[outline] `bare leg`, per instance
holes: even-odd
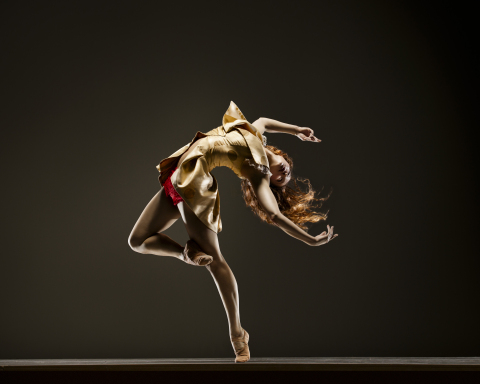
[[[216,284],[223,302],[227,315],[229,323],[230,337],[236,337],[243,336],[243,331],[240,322],[238,288],[236,280],[230,268],[221,253],[218,240],[217,234],[204,225],[191,209],[184,202],[180,202],[177,206],[179,210],[186,227],[189,237],[199,245],[205,253],[213,257],[213,261],[206,267],[210,272]]]
[[[184,248],[168,236],[160,232],[164,231],[168,228],[180,217],[180,213],[169,197],[167,197],[162,186],[159,192],[155,195],[147,205],[137,221],[129,237],[128,241],[131,248],[135,251],[144,254],[152,254],[160,256],[169,256],[176,257],[183,260],[182,252]]]

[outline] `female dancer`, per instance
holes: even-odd
[[[313,201],[323,201],[327,198],[317,198],[308,180],[308,192],[303,192],[291,175],[293,161],[288,155],[275,147],[267,145],[263,132],[281,132],[295,135],[304,141],[319,142],[312,129],[282,123],[271,119],[261,118],[250,124],[236,105],[232,101],[220,126],[206,133],[198,132],[190,143],[161,161],[157,168],[160,172],[159,179],[162,188],[150,201],[140,216],[129,237],[129,245],[135,251],[141,253],[175,257],[191,265],[206,267],[212,275],[221,296],[228,318],[230,335],[237,362],[246,362],[251,358],[248,345],[249,335],[240,325],[238,290],[235,278],[220,250],[217,234],[222,230],[220,215],[220,199],[217,181],[210,172],[215,167],[226,166],[232,169],[242,181],[242,190],[245,201],[262,220],[277,226],[289,235],[311,246],[324,245],[339,235],[333,233],[333,226],[326,225],[328,230],[317,236],[312,236],[305,231],[307,222],[316,222],[326,219],[326,214],[313,211]],[[185,246],[180,245],[164,233],[181,215],[190,239]]]

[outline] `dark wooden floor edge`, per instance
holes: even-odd
[[[0,366],[0,371],[480,371],[480,365],[474,364],[379,364],[249,364],[244,364],[134,364],[125,364],[117,365],[111,364],[85,365],[4,365]]]

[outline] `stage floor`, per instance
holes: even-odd
[[[0,371],[480,371],[480,357],[342,357],[320,358],[252,358],[248,363],[235,363],[233,358],[209,359],[69,359],[22,359],[0,360]]]

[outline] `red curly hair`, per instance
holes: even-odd
[[[315,192],[309,180],[292,177],[289,183],[292,186],[286,185],[280,188],[270,183],[270,188],[277,201],[280,212],[301,228],[307,230],[306,223],[314,223],[327,218],[328,211],[325,213],[315,211],[314,208],[320,208],[325,200],[330,197],[332,191],[325,197],[315,197]],[[249,181],[245,179],[241,182],[242,192],[246,205],[250,207],[255,214],[259,216],[262,220],[270,224],[274,223],[259,203],[257,198]],[[293,160],[283,151],[273,146],[268,145],[265,147],[275,154],[283,157],[288,163],[293,170]],[[308,185],[308,189],[306,193],[297,185],[297,180]],[[321,202],[315,205],[315,201]]]

